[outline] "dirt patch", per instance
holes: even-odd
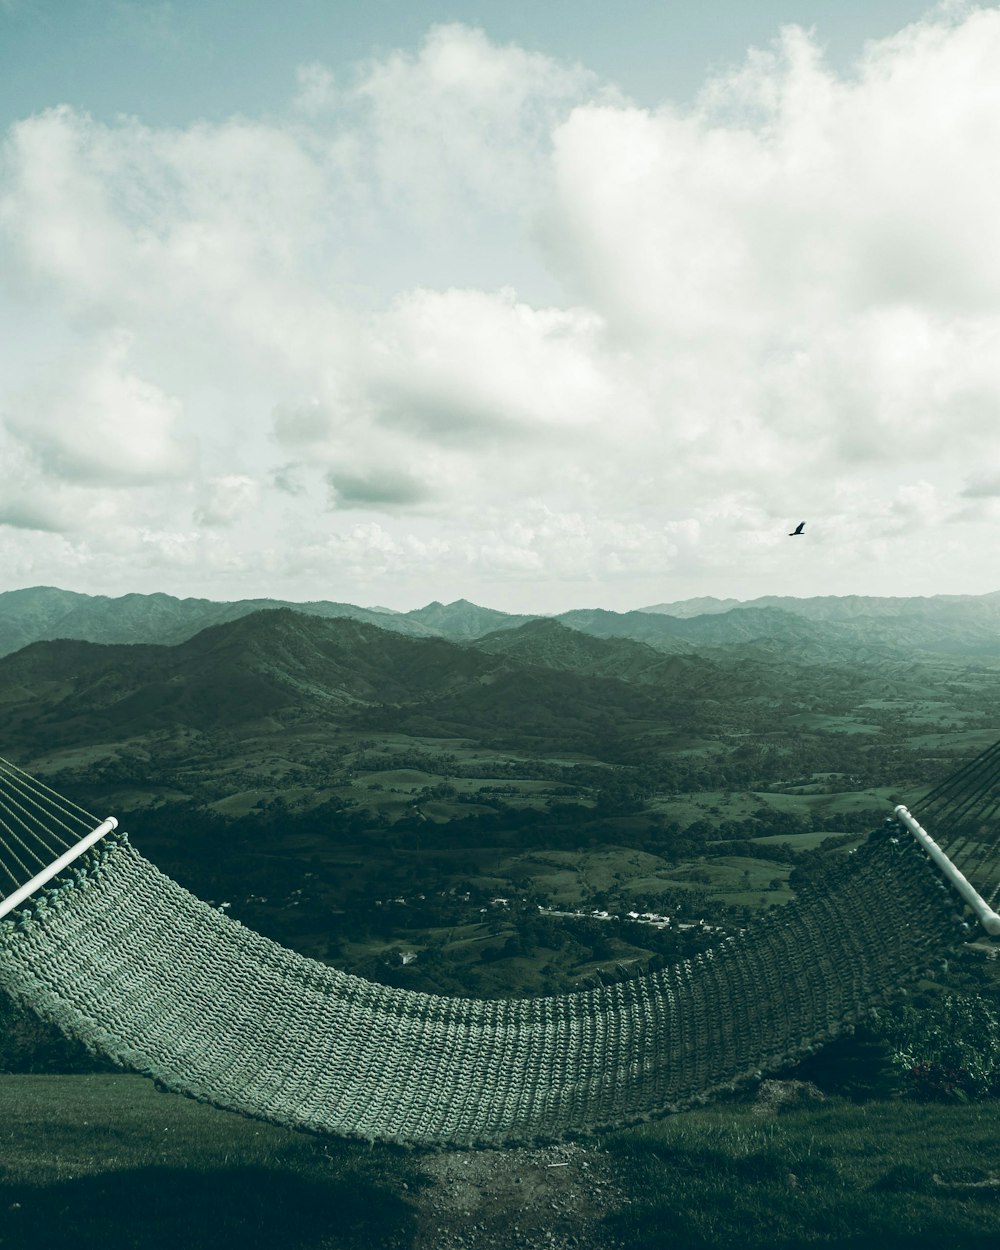
[[[758,1115],[771,1115],[786,1111],[812,1107],[827,1100],[825,1094],[816,1086],[810,1082],[799,1080],[782,1080],[770,1079],[762,1082],[757,1092],[753,1106],[753,1114]]]
[[[427,1188],[414,1197],[420,1209],[419,1228],[412,1250],[613,1250],[625,1244],[610,1236],[604,1224],[605,1218],[629,1202],[610,1156],[595,1148],[566,1144],[542,1148],[431,1154],[421,1162],[421,1172],[428,1178]]]

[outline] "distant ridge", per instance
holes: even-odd
[[[863,616],[889,617],[916,614],[939,614],[958,606],[977,605],[986,611],[1000,613],[1000,591],[978,595],[946,595],[901,597],[856,595],[799,597],[793,596],[762,596],[750,600],[720,599],[708,596],[648,606],[638,610],[645,613],[668,615],[679,618],[738,610],[765,608],[777,608],[816,620],[840,620]]]
[[[155,643],[176,646],[208,627],[231,621],[262,610],[290,609],[304,614],[328,618],[346,617],[366,621],[382,628],[414,636],[434,636],[438,633],[403,614],[383,612],[342,603],[323,601],[298,603],[267,599],[221,602],[196,598],[181,599],[162,593],[143,594],[133,593],[119,597],[93,596],[51,587],[36,587],[0,593],[0,655],[9,654],[34,641],[69,639],[110,644]]]
[[[447,605],[434,601],[423,607],[404,614],[407,619],[454,641],[468,641],[500,629],[513,629],[538,618],[534,616],[508,614],[498,610],[482,607],[464,599],[459,599]]]
[[[713,618],[747,619],[754,613],[775,612],[811,623],[817,641],[850,641],[868,646],[971,655],[1000,655],[1000,591],[977,595],[945,595],[902,597],[859,596],[821,596],[802,598],[790,596],[764,596],[728,607],[729,600],[698,599],[655,605],[644,609],[645,614],[669,617],[677,622],[706,622]],[[707,639],[711,630],[699,630],[700,636]]]
[[[91,596],[48,586],[0,593],[0,657],[35,642],[62,639],[109,644],[181,644],[207,628],[263,611],[284,611],[326,619],[350,619],[413,638],[441,638],[464,645],[504,631],[516,631],[531,622],[552,622],[600,639],[630,639],[671,655],[751,644],[795,648],[800,659],[856,662],[867,654],[922,651],[976,657],[1000,656],[1000,591],[982,595],[945,595],[925,597],[825,596],[799,599],[791,596],[765,596],[749,601],[705,597],[620,613],[601,608],[579,608],[553,616],[505,613],[461,599],[446,604],[436,601],[404,613],[331,601],[296,602],[266,599],[219,602],[196,598],[180,599],[163,593]],[[543,635],[565,650],[569,643],[556,634]]]
[[[698,615],[715,614],[746,606],[744,602],[734,598],[721,599],[711,596],[703,596],[680,601],[649,606],[638,610],[645,613],[669,615],[680,618],[685,618]]]

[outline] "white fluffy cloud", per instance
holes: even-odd
[[[382,187],[419,210],[435,213],[477,200],[491,212],[504,208],[519,213],[534,200],[536,183],[554,128],[578,99],[599,89],[595,77],[579,67],[564,66],[543,55],[514,46],[498,47],[481,32],[458,24],[434,28],[416,55],[398,52],[371,66],[355,90],[356,101],[367,109],[369,147]]]
[[[564,607],[581,596],[622,606],[691,593],[987,590],[991,576],[971,558],[997,496],[1000,328],[1000,11],[962,11],[920,22],[867,48],[850,75],[836,75],[796,27],[709,84],[691,108],[638,109],[588,72],[456,24],[431,30],[423,44],[362,65],[350,80],[305,60],[284,116],[158,130],[132,118],[105,125],[62,106],[15,124],[5,139],[0,197],[0,316],[11,345],[0,371],[0,524],[30,543],[38,580],[190,590],[364,598],[393,602],[465,593],[512,606]],[[811,541],[787,552],[784,524],[806,516]]]
[[[8,436],[16,440],[37,463],[44,479],[104,487],[155,482],[181,477],[193,461],[193,447],[177,434],[181,402],[130,370],[128,361],[129,337],[121,334],[91,344],[92,353],[53,361],[52,372],[13,398],[4,422]]]
[[[196,508],[194,516],[197,523],[202,526],[232,526],[244,518],[259,503],[261,495],[260,485],[253,478],[243,475],[232,474],[210,479],[204,485],[202,503]]]

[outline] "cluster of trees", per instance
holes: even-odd
[[[1000,1097],[1000,1004],[995,993],[967,991],[960,993],[937,993],[917,1002],[902,1001],[873,1011],[867,1020],[799,1065],[794,1074],[811,1080],[826,1090],[861,1100],[904,1097],[917,1100],[962,1102]]]
[[[54,1026],[44,1022],[32,1012],[19,1006],[4,992],[0,990],[0,1072],[43,1073],[81,1073],[113,1070],[110,1062],[90,1054],[81,1044],[66,1037]]]
[[[971,946],[958,949],[941,970],[940,980],[923,982],[914,993],[900,994],[887,1004],[872,1009],[863,1022],[798,1065],[793,1075],[811,1080],[826,1090],[861,1100],[893,1098],[958,1102],[1000,1097],[1000,968],[977,947]]]

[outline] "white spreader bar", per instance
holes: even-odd
[[[1000,936],[1000,916],[989,906],[963,874],[958,870],[945,853],[915,819],[905,806],[897,805],[894,810],[897,820],[907,828],[926,851],[933,862],[939,867],[946,878],[974,913],[984,930],[992,936]]]
[[[75,845],[10,895],[0,901],[0,919],[19,905],[107,834],[117,828],[118,823],[115,817],[109,817]]]

